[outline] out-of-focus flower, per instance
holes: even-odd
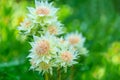
[[[112,64],[116,65],[120,65],[120,43],[118,42],[114,42],[110,47],[106,53],[105,52],[105,57],[107,60],[108,61],[111,63],[112,61]]]
[[[120,54],[118,55],[116,55],[112,56],[112,63],[116,65],[120,64]]]
[[[84,46],[85,39],[82,35],[80,32],[80,34],[77,32],[73,33],[71,33],[66,35],[65,40],[68,41],[68,44],[73,47],[74,50],[78,51],[79,54],[86,55],[88,52],[86,48]]]
[[[92,75],[93,75],[93,77],[99,80],[101,80],[103,77],[105,73],[105,68],[103,67],[99,67],[101,68],[96,68],[94,71]]]
[[[67,41],[68,39],[69,44],[73,46],[78,46],[83,47],[85,40],[86,39],[82,36],[83,35],[78,33],[78,32],[73,33],[67,34],[65,38],[66,38]]]
[[[26,34],[30,33],[30,32],[34,25],[32,21],[30,19],[26,18],[25,19],[20,25],[18,28],[19,30],[24,32]]]

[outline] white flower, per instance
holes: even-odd
[[[55,8],[51,5],[54,3],[48,3],[48,1],[47,0],[45,1],[40,1],[42,2],[35,0],[36,10],[35,8],[35,13],[40,16],[54,16],[56,14],[57,10],[57,8]]]
[[[46,35],[40,37],[34,36],[33,39],[34,37],[34,42],[32,42],[30,43],[32,47],[31,51],[30,49],[30,54],[28,56],[29,59],[30,57],[31,69],[37,70],[35,71],[44,72],[42,73],[46,72],[50,72],[52,75],[52,67],[56,67],[56,61],[55,59],[58,54],[57,55],[58,51],[58,44],[57,44],[59,41],[55,36],[51,35],[48,33],[44,34]]]
[[[58,53],[58,57],[56,61],[58,64],[58,66],[63,67],[65,68],[73,65],[77,63],[75,60],[79,57],[75,50],[74,50],[68,46],[68,48],[64,48],[64,47],[60,49]]]
[[[25,19],[20,25],[18,28],[18,30],[23,31],[27,34],[28,32],[29,34],[34,25],[32,21],[30,19],[26,18]]]
[[[58,20],[56,16],[56,13],[58,9],[53,7],[52,4],[53,3],[48,3],[48,1],[41,1],[35,0],[35,8],[29,7],[28,8],[30,14],[28,14],[28,18],[25,19],[23,23],[22,22],[19,28],[19,29],[22,33],[22,31],[26,34],[30,33],[30,35],[33,35],[33,42],[30,42],[31,47],[30,52],[30,53],[28,56],[29,60],[31,64],[30,70],[31,69],[38,71],[43,74],[47,72],[51,74],[52,74],[53,68],[64,68],[65,72],[66,70],[66,68],[73,65],[77,63],[76,59],[78,59],[79,55],[79,54],[83,54],[87,53],[87,49],[85,48],[84,47],[85,38],[80,34],[78,32],[74,33],[71,33],[65,36],[65,38],[61,37],[60,37],[63,32],[63,26]],[[36,35],[40,35],[41,36],[36,36]]]
[[[77,32],[73,33],[71,33],[66,35],[65,40],[69,42],[67,43],[74,48],[72,49],[75,50],[79,53],[77,54],[83,55],[87,55],[88,51],[84,46],[85,39],[82,35],[80,32],[80,34]]]
[[[48,73],[52,74],[53,72],[52,73],[53,69],[51,69],[55,66],[53,62],[52,61],[48,63],[44,62],[43,61],[38,64],[35,62],[36,61],[31,59],[30,61],[31,65],[30,69],[32,69],[38,71],[43,74],[47,72]]]
[[[56,13],[58,9],[53,7],[52,4],[53,3],[48,3],[48,1],[47,0],[45,1],[39,1],[35,0],[35,8],[29,7],[28,7],[30,14],[27,15],[34,20],[34,22],[43,24],[48,23],[49,23],[53,20],[57,18],[56,15]]]
[[[77,32],[73,33],[71,33],[66,35],[65,39],[69,42],[70,45],[77,47],[80,46],[78,47],[83,47],[85,40],[85,38],[83,37],[81,33],[80,34]]]
[[[61,23],[57,21],[56,21],[52,22],[52,23],[47,25],[47,27],[43,27],[44,34],[46,32],[47,32],[51,34],[52,35],[59,35],[63,33],[63,28]]]
[[[39,63],[43,61],[44,62],[48,63],[52,58],[53,57],[57,55],[56,53],[57,51],[57,45],[58,47],[57,42],[58,42],[56,37],[48,34],[44,34],[46,35],[40,37],[34,36],[34,42],[32,42],[30,43],[32,47],[33,48],[29,51],[31,52],[28,57],[30,57],[32,59],[33,57],[34,61],[35,59],[37,63]]]

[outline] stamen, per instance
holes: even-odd
[[[40,55],[42,55],[47,54],[50,48],[49,42],[45,40],[43,40],[39,42],[38,43],[36,47],[36,53]]]
[[[47,15],[51,12],[50,11],[48,8],[44,7],[38,7],[36,10],[36,14],[38,14],[39,15],[40,14]]]
[[[61,56],[61,57],[64,61],[69,62],[71,61],[73,57],[71,53],[68,51],[66,51],[62,53]]]

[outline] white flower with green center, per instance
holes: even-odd
[[[38,71],[43,74],[47,72],[48,73],[52,74],[53,72],[52,73],[53,69],[52,69],[55,65],[54,66],[54,62],[50,61],[49,63],[43,62],[43,61],[38,64],[37,65],[36,61],[31,59],[30,61],[31,65],[30,69],[32,69]]]
[[[44,34],[46,35],[40,37],[34,36],[34,42],[32,42],[30,43],[32,47],[33,48],[29,51],[31,52],[28,57],[31,59],[35,60],[36,64],[40,64],[38,63],[43,62],[49,63],[49,61],[57,55],[57,45],[58,47],[57,43],[58,41],[56,37],[48,34]]]
[[[18,30],[23,31],[25,34],[30,33],[30,32],[34,25],[30,19],[26,18],[25,19],[20,25],[18,28]]]
[[[52,35],[59,35],[63,33],[63,26],[59,21],[55,21],[50,24],[47,24],[47,27],[43,27],[44,34],[46,32],[47,32],[51,34]]]
[[[39,1],[35,0],[35,8],[29,7],[28,6],[28,11],[29,9],[30,14],[28,14],[29,17],[33,19],[34,22],[42,24],[49,23],[53,20],[57,18],[56,15],[56,13],[58,9],[53,7],[52,4],[53,3],[48,3],[48,1],[47,0],[45,1]]]

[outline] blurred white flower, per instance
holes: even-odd
[[[32,21],[30,19],[26,18],[25,19],[20,25],[18,28],[18,30],[23,31],[24,31],[25,34],[30,33],[30,32],[34,25]]]
[[[80,34],[77,32],[73,33],[71,33],[66,35],[65,38],[66,41],[68,41],[68,44],[73,47],[73,49],[77,51],[79,55],[80,54],[83,55],[87,55],[88,51],[84,46],[85,39],[82,35],[80,32]]]
[[[65,39],[69,42],[70,45],[74,46],[78,46],[83,47],[85,40],[86,39],[82,36],[81,32],[80,34],[77,32],[73,33],[71,33],[66,35]]]

